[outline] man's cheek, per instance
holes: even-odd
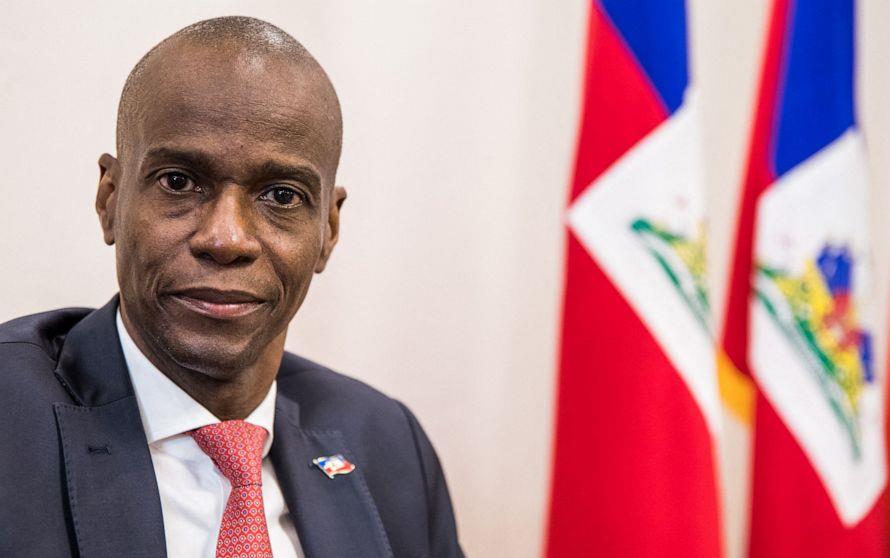
[[[292,304],[300,299],[305,292],[312,277],[315,261],[317,258],[313,251],[302,249],[295,249],[291,254],[291,258],[285,261],[280,261],[276,269],[280,281],[284,289],[284,293],[288,304]]]

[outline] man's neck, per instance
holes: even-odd
[[[221,420],[245,419],[263,401],[277,375],[284,349],[284,334],[279,337],[273,344],[265,349],[255,361],[240,368],[236,374],[228,374],[229,378],[225,380],[218,379],[209,373],[180,365],[163,352],[145,341],[138,328],[129,322],[122,309],[121,316],[127,333],[141,353],[162,373],[192,398]]]
[[[221,420],[244,419],[263,401],[275,378],[275,373],[270,374],[255,370],[245,370],[235,379],[227,381],[217,380],[200,372],[178,366],[162,367],[152,360],[154,365],[187,394]],[[277,359],[275,367],[276,374],[280,359]]]

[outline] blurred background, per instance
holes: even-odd
[[[560,553],[547,546],[566,263],[566,211],[575,170],[593,4],[588,0],[442,2],[183,1],[126,2],[92,0],[73,3],[38,1],[5,4],[0,24],[0,103],[3,123],[0,138],[0,249],[4,272],[0,277],[0,321],[59,306],[101,306],[116,290],[113,251],[103,244],[93,206],[100,153],[113,151],[117,99],[130,68],[154,44],[190,22],[221,15],[249,15],[269,20],[302,41],[331,75],[344,108],[345,140],[338,182],[350,191],[342,218],[341,241],[326,272],[318,276],[289,333],[288,348],[367,382],[412,407],[437,447],[451,490],[464,549],[469,556],[527,557]],[[691,0],[687,5],[690,73],[699,93],[711,318],[721,339],[742,189],[773,2],[765,0]],[[883,27],[890,18],[890,3],[862,0],[856,7],[858,125],[867,139],[870,201],[866,215],[874,242],[873,305],[876,374],[884,378],[890,272],[890,187],[890,41]],[[724,555],[747,556],[751,492],[752,420],[722,403],[714,438]],[[585,458],[556,467],[583,472],[589,465]],[[608,448],[589,454],[608,461]],[[699,555],[673,549],[664,556]]]

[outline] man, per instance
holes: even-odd
[[[117,157],[102,154],[96,207],[106,243],[115,245],[120,294],[99,310],[65,309],[21,318],[0,326],[0,500],[0,556],[91,557],[177,556],[440,557],[461,556],[447,489],[434,449],[407,408],[364,385],[283,350],[287,327],[306,295],[313,274],[322,271],[336,243],[345,191],[333,185],[341,147],[341,116],[335,91],[319,64],[292,37],[268,23],[249,18],[229,17],[199,22],[162,41],[139,62],[125,83],[118,114]]]

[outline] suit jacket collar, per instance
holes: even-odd
[[[98,407],[125,398],[135,396],[127,370],[115,324],[115,318],[119,297],[115,295],[105,306],[87,315],[70,330],[61,349],[55,373],[61,383],[78,404],[89,407]]]

